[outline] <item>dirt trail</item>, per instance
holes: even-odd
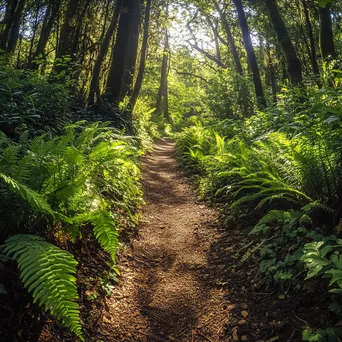
[[[107,303],[109,307],[103,322],[107,325],[105,341],[226,341],[224,330],[230,320],[224,298],[225,294],[211,277],[213,266],[208,265],[208,255],[210,247],[218,237],[215,227],[218,218],[215,210],[199,202],[190,187],[179,173],[176,161],[173,157],[174,151],[174,142],[167,140],[161,140],[156,145],[153,152],[144,158],[143,180],[146,204],[142,211],[143,218],[138,239],[132,242],[132,248],[121,256],[119,264],[122,274],[122,281],[111,298]]]

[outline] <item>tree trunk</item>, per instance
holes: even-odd
[[[318,65],[317,60],[317,55],[312,25],[310,19],[309,13],[307,5],[307,0],[302,0],[307,30],[309,37],[311,54],[310,55],[312,67],[312,69],[315,75],[319,76],[320,74]]]
[[[123,0],[118,0],[115,7],[114,13],[107,31],[101,44],[99,52],[94,65],[90,87],[88,102],[90,105],[95,103],[95,93],[97,97],[97,101],[101,100],[100,99],[100,87],[99,83],[102,64],[108,50],[110,42],[117,26],[118,19],[120,15]]]
[[[266,44],[267,58],[267,67],[268,71],[269,79],[271,86],[272,92],[273,104],[276,104],[277,102],[277,90],[276,73],[276,69],[275,67],[271,56],[271,52],[270,47],[268,39]]]
[[[85,16],[91,0],[83,0],[84,2],[83,8],[81,12],[77,17],[77,22],[76,27],[73,38],[73,42],[71,45],[71,54],[72,56],[76,56],[78,54],[79,50],[78,51],[79,46],[82,28],[84,21]]]
[[[39,6],[37,6],[36,11],[35,20],[33,28],[33,34],[31,39],[29,52],[28,61],[28,65],[31,65],[32,60],[33,56],[33,50],[34,44],[36,37],[38,26],[38,20],[39,10],[40,10]]]
[[[248,60],[252,73],[253,77],[253,81],[256,95],[258,106],[259,109],[263,109],[267,106],[266,101],[264,94],[258,65],[251,39],[248,25],[243,7],[241,0],[233,0],[234,3],[237,9],[241,30],[242,30],[243,38]]]
[[[12,54],[15,50],[19,36],[20,28],[20,24],[26,3],[26,0],[19,0],[17,7],[15,11],[9,35],[9,37],[6,51]]]
[[[123,99],[126,95],[131,96],[134,77],[137,61],[138,50],[139,44],[139,38],[141,18],[140,11],[140,0],[134,8],[132,12],[132,20],[130,30],[130,38],[127,51],[126,60],[125,76],[123,81],[121,98]]]
[[[227,40],[230,48],[230,50],[233,56],[235,67],[237,72],[242,75],[243,71],[239,55],[236,48],[234,38],[231,31],[230,26],[224,13],[223,10],[221,10],[217,0],[214,0],[213,3],[220,16],[223,27],[227,36]]]
[[[9,1],[7,8],[6,6],[6,11],[3,23],[4,21],[5,26],[1,34],[0,47],[3,51],[7,51],[7,44],[14,17],[18,2],[18,0],[12,0],[14,1]]]
[[[125,95],[123,92],[124,88],[128,87],[124,85],[126,74],[128,52],[131,47],[130,42],[132,38],[132,29],[134,26],[132,21],[136,19],[134,15],[136,13],[136,9],[140,8],[140,0],[123,0],[122,8],[117,35],[113,51],[111,67],[108,76],[105,99],[117,106]]]
[[[218,33],[218,29],[216,24],[216,27],[214,23],[208,15],[206,15],[206,18],[209,25],[211,27],[214,40],[216,53],[216,58],[220,61],[222,62],[222,58],[220,48]]]
[[[73,39],[75,32],[75,19],[78,8],[81,0],[69,0],[67,8],[64,17],[64,21],[62,26],[60,30],[59,37],[56,54],[56,61],[54,67],[54,72],[58,73],[64,68],[57,65],[59,61],[57,60],[64,56],[69,55],[71,56],[72,45],[71,43],[75,40]]]
[[[161,71],[161,74],[160,85],[157,97],[156,108],[157,113],[159,113],[163,112],[165,120],[169,123],[171,123],[171,119],[169,114],[168,97],[168,79],[169,57],[169,41],[168,32],[166,31],[165,35],[165,39],[163,55]]]
[[[302,85],[302,70],[301,63],[298,57],[290,38],[284,22],[279,12],[279,10],[275,0],[264,0],[266,5],[269,17],[273,27],[276,33],[278,41],[282,48],[283,52],[285,56],[287,67],[287,71],[289,75],[290,81],[293,86],[298,86]]]
[[[139,70],[131,97],[130,102],[131,107],[131,111],[133,111],[135,105],[142,85],[145,68],[146,62],[146,58],[148,43],[149,28],[150,20],[151,4],[151,0],[147,0],[146,3],[145,7],[144,26],[143,38],[141,50]]]
[[[330,6],[328,3],[325,8],[321,7],[319,11],[320,15],[320,44],[322,57],[324,61],[336,58],[336,52],[334,42],[331,15],[330,10]]]
[[[52,0],[49,5],[46,11],[39,39],[36,50],[33,57],[32,62],[29,67],[32,69],[38,69],[40,64],[34,62],[34,60],[41,57],[44,59],[46,58],[45,53],[45,49],[51,33],[52,29],[57,17],[59,11],[60,5],[60,0]]]

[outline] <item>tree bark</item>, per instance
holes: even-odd
[[[223,11],[220,7],[217,1],[218,0],[214,0],[213,3],[220,16],[220,18],[226,34],[227,35],[227,39],[231,53],[232,53],[235,66],[237,72],[242,75],[243,71],[240,59],[235,43],[233,35],[231,31],[230,26],[226,17],[226,16]]]
[[[312,69],[315,75],[319,76],[320,74],[318,65],[317,60],[317,55],[312,25],[310,19],[307,3],[307,0],[302,0],[303,9],[304,11],[305,19],[307,30],[309,36],[310,48],[310,52],[311,50],[310,56],[312,67]]]
[[[218,32],[217,28],[211,19],[207,14],[206,17],[208,23],[212,30],[215,46],[216,54],[216,58],[220,61],[222,62],[222,58],[220,48]]]
[[[12,0],[14,1],[9,1],[6,11],[4,19],[5,28],[3,30],[1,34],[0,47],[3,51],[7,51],[7,44],[10,32],[15,14],[16,9],[18,4],[18,0]]]
[[[103,61],[107,53],[109,48],[110,42],[116,29],[121,10],[123,0],[118,0],[115,6],[114,13],[107,31],[101,43],[99,52],[94,65],[90,87],[89,95],[88,100],[89,105],[94,104],[95,100],[95,93],[98,101],[100,99],[100,87],[99,82],[100,78],[100,74]]]
[[[241,0],[233,0],[237,10],[241,29],[242,30],[243,38],[248,60],[252,73],[253,77],[253,81],[256,95],[258,106],[259,109],[263,109],[267,106],[266,101],[264,94],[258,65],[251,39],[248,25],[243,7]]]
[[[169,114],[168,95],[168,79],[169,57],[169,40],[168,33],[166,30],[165,35],[165,39],[162,62],[161,73],[160,85],[157,97],[156,105],[156,109],[157,113],[163,112],[164,117],[167,122],[171,124],[171,119]]]
[[[40,58],[40,56],[44,59],[46,58],[45,53],[45,49],[51,33],[52,29],[57,17],[59,11],[60,5],[60,0],[51,0],[45,14],[44,20],[39,39],[36,50],[33,57],[32,61],[29,66],[32,69],[38,69],[40,64],[34,62],[35,59]]]
[[[35,19],[33,27],[33,34],[31,39],[29,52],[28,61],[28,66],[30,66],[32,61],[33,55],[33,51],[34,43],[36,38],[38,27],[38,18],[40,7],[37,5],[35,16]]]
[[[80,38],[83,24],[86,13],[91,1],[92,0],[83,0],[84,2],[83,8],[82,9],[80,13],[77,17],[77,22],[75,32],[73,38],[73,42],[71,46],[71,54],[72,56],[76,56],[78,54],[79,50],[78,51],[79,46]]]
[[[324,61],[331,59],[336,59],[336,52],[334,42],[334,38],[333,33],[331,15],[330,10],[330,6],[328,3],[325,8],[321,7],[319,11],[320,17],[320,45],[322,57]]]
[[[9,53],[13,53],[15,50],[19,37],[20,27],[20,23],[22,19],[23,14],[26,3],[26,0],[19,0],[17,7],[14,14],[10,31],[8,41],[7,47],[6,51]]]
[[[137,61],[138,50],[139,44],[139,39],[141,18],[140,11],[140,1],[138,1],[132,12],[132,20],[130,28],[130,39],[128,45],[126,59],[125,75],[123,81],[121,99],[123,99],[126,95],[131,96],[134,77]]]
[[[144,28],[142,45],[141,50],[139,70],[137,76],[133,91],[130,100],[131,110],[132,112],[134,108],[139,95],[140,90],[142,85],[144,74],[146,63],[146,58],[148,43],[149,28],[150,20],[151,4],[151,0],[147,0],[146,3],[145,7],[144,24]]]
[[[75,33],[75,20],[78,8],[81,0],[69,0],[67,8],[64,17],[64,21],[62,26],[60,30],[59,37],[56,54],[56,61],[64,56],[69,55],[71,56],[72,47],[71,44],[74,40],[73,38]],[[57,73],[63,69],[55,65],[59,63],[55,63],[54,67],[54,71]]]
[[[266,5],[269,17],[273,27],[276,33],[278,42],[281,46],[286,59],[287,69],[291,84],[294,86],[298,86],[302,85],[302,68],[301,63],[298,57],[294,47],[291,41],[287,30],[284,22],[279,12],[279,10],[275,0],[264,0]]]
[[[118,30],[113,52],[111,66],[107,82],[106,92],[105,96],[106,100],[116,105],[123,99],[125,95],[123,91],[128,86],[124,85],[128,65],[127,62],[128,52],[131,47],[130,40],[135,37],[131,36],[133,32],[132,29],[136,23],[133,24],[133,20],[136,20],[135,15],[136,9],[140,8],[140,0],[123,0],[122,9],[120,17]]]

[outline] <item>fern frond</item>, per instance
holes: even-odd
[[[9,177],[1,173],[0,174],[0,179],[1,179],[15,192],[19,195],[26,201],[35,209],[40,212],[45,213],[47,213],[53,216],[54,216],[54,212],[50,206],[44,198],[44,197],[31,189]]]
[[[99,210],[94,212],[91,216],[91,220],[93,227],[94,234],[96,238],[105,251],[109,253],[114,263],[115,262],[116,256],[116,252],[118,244],[118,233],[116,227],[116,223],[114,219],[108,211],[104,210]]]
[[[82,328],[79,314],[78,295],[76,285],[76,267],[78,263],[71,254],[47,242],[42,237],[31,235],[16,235],[9,238],[3,246],[4,254],[10,257],[18,263],[18,267],[20,271],[20,277],[24,285],[32,295],[35,301],[48,310],[83,341],[82,332]]]
[[[277,210],[272,210],[262,217],[258,223],[258,225],[273,222],[286,222],[290,221],[293,217],[292,213],[291,211]]]

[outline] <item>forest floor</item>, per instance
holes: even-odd
[[[142,212],[142,222],[139,229],[139,236],[131,244],[131,248],[121,257],[120,264],[122,279],[118,288],[108,303],[109,311],[106,318],[112,322],[112,331],[110,335],[113,341],[215,341],[225,336],[224,330],[229,320],[229,314],[224,296],[225,292],[209,280],[212,273],[212,266],[208,262],[208,254],[211,246],[217,239],[218,214],[215,210],[198,201],[186,179],[180,175],[177,163],[173,157],[175,143],[165,140],[160,140],[152,153],[146,156],[143,162],[143,183],[146,203]]]
[[[223,224],[217,209],[198,199],[193,188],[182,173],[174,157],[175,145],[172,140],[164,139],[157,142],[152,152],[143,158],[143,182],[146,204],[142,210],[142,220],[136,237],[127,243],[125,250],[119,253],[118,264],[121,274],[120,281],[110,297],[103,297],[100,301],[82,305],[82,311],[86,311],[83,320],[86,330],[86,341],[166,342],[171,341],[183,342],[254,341],[272,342],[277,341],[300,341],[302,329],[306,326],[306,320],[320,319],[317,307],[313,303],[316,297],[280,292],[267,286],[266,278],[258,272],[258,253],[251,251],[252,239],[248,236],[249,226],[244,231],[235,227],[228,227]],[[44,328],[38,341],[74,341],[69,334],[60,335],[61,330],[53,324]],[[94,258],[88,262],[93,264],[85,273],[89,279],[89,272],[98,270],[101,266]]]
[[[175,145],[171,140],[165,139],[157,142],[153,151],[144,158],[143,181],[146,204],[142,211],[142,219],[137,238],[131,241],[130,247],[119,258],[119,265],[122,276],[119,285],[112,296],[107,300],[100,337],[105,341],[188,341],[192,342],[209,341],[291,341],[300,340],[302,321],[295,319],[292,313],[293,301],[279,300],[278,295],[271,291],[260,292],[254,281],[247,278],[254,275],[247,264],[236,270],[241,249],[247,249],[250,244],[246,232],[240,232],[233,229],[229,231],[220,222],[218,210],[198,200],[192,187],[182,173],[174,157]],[[253,262],[251,269],[258,269]]]

